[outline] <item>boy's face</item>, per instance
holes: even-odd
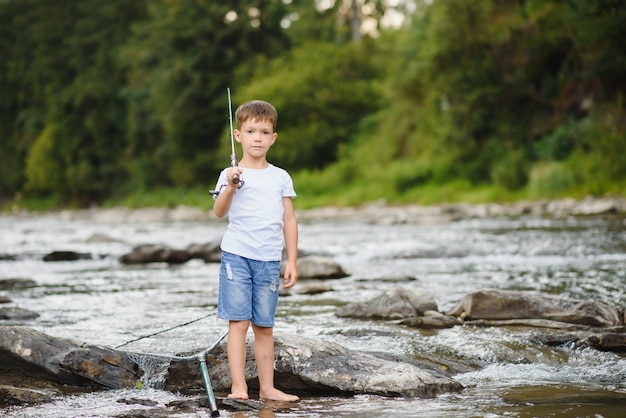
[[[267,120],[260,120],[252,119],[243,122],[239,130],[235,129],[234,132],[235,139],[242,144],[243,152],[251,157],[256,158],[264,157],[277,138],[277,133],[273,131],[273,125],[271,121]]]

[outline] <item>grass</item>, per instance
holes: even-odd
[[[425,183],[414,185],[399,192],[385,179],[375,182],[360,180],[341,182],[336,181],[326,173],[319,174],[294,174],[294,183],[298,196],[294,201],[294,206],[300,210],[329,206],[347,207],[361,205],[381,200],[390,205],[407,205],[411,204],[428,205],[451,203],[507,203],[522,200],[559,199],[569,197],[581,199],[591,194],[600,195],[596,193],[591,193],[585,187],[571,188],[554,193],[550,190],[544,194],[528,187],[512,192],[496,185],[473,185],[465,180],[455,180],[443,184]],[[182,205],[208,210],[212,209],[213,203],[208,187],[195,187],[186,188],[164,187],[138,190],[101,202],[98,206],[106,208],[125,207],[133,209],[149,207],[165,207],[172,208]],[[3,204],[0,210],[7,213],[21,209],[38,212],[65,209],[77,209],[84,206],[74,202],[64,202],[57,197],[21,196]],[[626,196],[626,188],[619,181],[612,185],[610,196]]]

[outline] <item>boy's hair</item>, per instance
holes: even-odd
[[[240,129],[243,123],[249,120],[264,121],[268,121],[272,123],[274,131],[276,129],[278,114],[273,105],[265,101],[259,100],[251,100],[239,106],[235,113],[236,123],[237,129]]]

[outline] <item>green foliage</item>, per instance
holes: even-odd
[[[518,151],[506,153],[501,160],[494,163],[491,172],[491,177],[493,184],[500,186],[507,190],[513,191],[522,188],[527,183],[528,177],[527,159]]]
[[[559,198],[565,196],[567,192],[571,191],[575,183],[575,178],[574,174],[566,164],[558,162],[541,162],[534,165],[530,173],[530,179],[528,187],[530,197],[535,199],[542,198]]]
[[[279,110],[278,139],[268,158],[293,173],[300,205],[332,204],[349,205],[380,199],[398,203],[554,197],[626,192],[626,118],[622,102],[626,89],[626,3],[620,0],[545,1],[455,0],[417,1],[408,25],[350,42],[349,2],[329,2],[329,9],[319,10],[317,1],[287,2],[270,0],[213,2],[206,0],[70,0],[56,3],[47,0],[0,0],[0,197],[25,195],[23,203],[39,194],[78,205],[128,197],[149,204],[151,190],[177,190],[183,194],[158,191],[157,198],[169,204],[190,199],[181,191],[210,187],[230,156],[226,87],[233,89],[233,106],[255,97],[271,101]],[[385,2],[367,0],[365,13],[378,20],[385,11]]]
[[[538,159],[548,161],[558,161],[567,159],[571,153],[582,145],[582,139],[589,135],[589,121],[587,118],[582,120],[570,119],[563,124],[555,128],[552,132],[535,142],[534,146],[536,155]]]
[[[149,207],[161,207],[174,208],[181,205],[185,206],[196,207],[205,210],[212,210],[213,205],[213,201],[208,188],[200,187],[183,188],[173,187],[158,187],[150,189],[135,189],[125,194],[106,199],[102,203],[102,207],[117,207],[121,206],[135,209]]]
[[[240,1],[221,2],[186,0],[177,0],[166,2],[148,2],[149,18],[135,25],[133,35],[123,50],[122,58],[129,75],[129,86],[124,90],[129,103],[127,142],[122,164],[132,176],[131,181],[139,187],[167,184],[187,187],[212,176],[215,170],[223,164],[215,152],[221,143],[227,114],[226,89],[233,81],[231,74],[236,66],[244,66],[256,56],[274,56],[288,47],[289,41],[279,26],[286,11],[282,2],[262,0],[255,3],[255,13],[246,10],[248,2]],[[230,18],[229,11],[237,13]]]
[[[56,139],[55,138],[55,129],[52,125],[44,129],[31,148],[26,162],[27,190],[42,191],[47,192],[61,190],[64,188],[64,183],[63,168],[61,164],[63,156],[59,153]]]
[[[623,194],[626,189],[626,112],[620,103],[599,108],[590,118],[589,128],[585,130],[585,134],[581,139],[582,145],[575,150],[567,161],[575,175],[577,184],[586,193],[596,195],[608,193]]]
[[[259,65],[253,79],[246,87],[237,91],[235,97],[238,103],[255,98],[270,101],[279,111],[278,138],[270,153],[269,158],[288,170],[319,169],[336,161],[343,146],[351,142],[358,130],[363,117],[376,111],[380,107],[379,94],[374,84],[379,73],[368,58],[374,52],[369,42],[339,46],[321,43],[309,43],[294,49],[265,65]]]

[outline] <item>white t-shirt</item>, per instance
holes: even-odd
[[[229,223],[221,244],[221,250],[251,259],[262,261],[281,261],[284,241],[283,234],[283,219],[284,209],[282,199],[286,197],[294,198],[296,195],[291,177],[284,169],[269,164],[267,168],[261,169],[242,168],[241,177],[244,183],[242,187],[236,190],[228,213]],[[226,168],[220,174],[216,186],[216,190],[221,190],[227,182]]]

